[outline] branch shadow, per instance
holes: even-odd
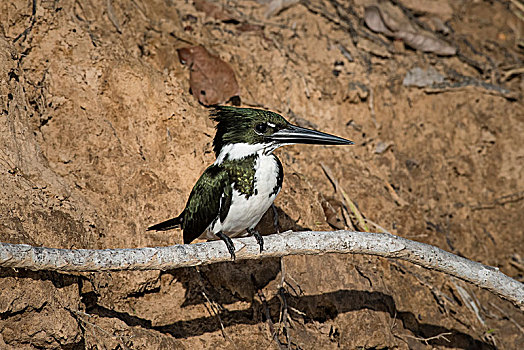
[[[37,281],[48,281],[52,282],[55,288],[62,288],[74,284],[78,284],[83,277],[81,276],[70,274],[53,271],[34,271],[21,268],[13,269],[15,268],[8,268],[2,267],[0,270],[0,279],[5,278],[12,278],[23,279],[28,278]]]
[[[493,345],[486,343],[460,331],[432,324],[419,322],[414,313],[398,310],[392,297],[381,292],[372,292],[356,290],[341,290],[334,292],[308,296],[295,296],[286,294],[286,300],[290,306],[306,314],[305,324],[313,321],[324,322],[336,318],[339,314],[366,309],[379,312],[384,312],[401,321],[404,328],[409,330],[418,337],[427,338],[444,333],[451,333],[447,338],[449,342],[443,339],[436,339],[427,342],[431,345],[451,348],[470,349],[496,349]],[[201,317],[189,320],[178,321],[169,325],[153,326],[151,321],[123,312],[114,311],[95,304],[88,308],[87,312],[103,317],[116,317],[130,326],[137,326],[158,331],[178,339],[199,336],[206,333],[219,331],[221,326],[215,317]],[[257,301],[254,301],[249,309],[229,311],[225,309],[220,312],[220,318],[225,328],[241,324],[246,325],[252,325],[266,322],[263,310],[263,305]],[[278,320],[280,307],[278,295],[267,301],[272,321]]]

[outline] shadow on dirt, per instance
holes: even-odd
[[[380,312],[384,312],[402,322],[403,327],[409,330],[416,336],[422,338],[427,338],[444,333],[452,333],[446,336],[449,342],[443,339],[428,340],[429,345],[466,349],[495,349],[491,344],[485,343],[457,330],[427,323],[419,322],[413,313],[397,310],[394,300],[391,296],[380,292],[372,292],[356,290],[340,290],[335,292],[309,296],[293,296],[286,293],[286,298],[288,305],[308,315],[302,320],[306,323],[316,320],[321,322],[335,318],[340,314],[365,309]],[[121,320],[130,326],[138,326],[168,334],[176,338],[188,338],[220,330],[221,326],[217,318],[210,316],[181,321],[162,326],[152,326],[152,321],[125,313],[114,311],[95,304],[86,310],[91,314],[95,314],[101,317],[113,317]],[[254,300],[250,308],[243,310],[229,311],[223,308],[219,314],[222,324],[226,328],[239,324],[256,324],[265,322],[264,307],[260,302]],[[273,323],[279,319],[280,302],[279,297],[276,296],[267,301]]]
[[[24,269],[4,268],[0,268],[0,278],[9,278],[26,279],[28,278],[33,280],[48,281],[52,282],[55,288],[62,288],[74,284],[78,284],[82,277],[70,274],[53,271],[33,271]]]

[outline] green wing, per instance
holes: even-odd
[[[189,243],[200,236],[209,225],[220,217],[223,221],[227,215],[231,203],[232,191],[228,173],[218,165],[211,165],[204,172],[195,185],[190,195],[183,214],[183,235],[185,244]]]

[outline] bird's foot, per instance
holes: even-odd
[[[223,241],[224,241],[233,261],[236,259],[235,252],[235,248],[233,243],[230,237],[221,232],[219,232],[215,235],[218,237]]]
[[[259,232],[253,229],[248,229],[247,232],[255,237],[257,242],[260,247],[260,254],[263,250],[263,239]]]

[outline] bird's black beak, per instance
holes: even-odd
[[[308,144],[331,145],[349,145],[354,144],[354,142],[346,139],[325,133],[289,124],[287,127],[276,132],[268,137],[273,141],[283,144]]]

